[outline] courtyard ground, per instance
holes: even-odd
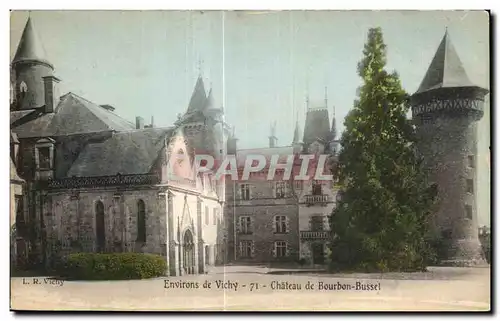
[[[490,268],[460,268],[434,267],[423,273],[347,274],[325,274],[313,271],[277,269],[255,266],[228,266],[212,268],[209,274],[144,280],[116,281],[61,281],[43,277],[19,277],[11,278],[11,309],[16,310],[132,310],[149,311],[153,310],[170,311],[184,310],[203,311],[268,311],[272,310],[279,311],[419,311],[488,311],[490,307]],[[212,284],[210,288],[203,287],[208,284]],[[293,288],[300,285],[300,291]]]

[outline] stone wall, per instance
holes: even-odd
[[[48,239],[54,242],[59,241],[65,252],[75,252],[79,251],[92,252],[97,251],[96,236],[96,204],[100,201],[104,206],[104,212],[106,251],[118,251],[143,252],[163,254],[166,241],[165,217],[166,213],[166,206],[158,196],[158,191],[154,189],[143,189],[120,191],[113,189],[82,190],[77,193],[56,193],[48,196],[47,201],[48,205],[44,217]],[[137,227],[138,205],[139,199],[145,203],[146,223],[146,244],[137,243]]]
[[[451,243],[448,255],[448,259],[461,261],[469,258],[474,260],[480,256],[480,245],[477,235],[477,205],[476,201],[477,185],[477,122],[467,117],[449,117],[437,117],[419,126],[420,139],[419,144],[419,150],[424,158],[426,168],[429,174],[430,183],[436,183],[438,188],[439,208],[434,217],[435,228]],[[472,192],[468,191],[467,184],[468,179],[472,180],[473,184]],[[471,213],[467,212],[466,206],[471,206]],[[472,164],[468,156],[473,158]]]

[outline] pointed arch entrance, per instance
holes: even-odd
[[[189,229],[185,231],[183,238],[183,268],[185,273],[188,274],[194,274],[195,272],[195,251],[194,240],[192,232]]]

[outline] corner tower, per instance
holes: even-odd
[[[437,186],[439,202],[434,218],[434,226],[441,236],[448,250],[442,258],[446,264],[467,266],[483,262],[478,234],[477,211],[477,124],[483,115],[484,97],[489,91],[471,83],[450,39],[448,32],[446,32],[418,90],[411,96],[412,113],[418,136],[418,149],[424,161],[424,168],[428,174],[429,182]]]
[[[53,77],[54,66],[46,59],[45,51],[35,29],[31,18],[28,18],[15,55],[12,62],[11,66],[14,79],[11,80],[13,84],[13,94],[15,101],[15,105],[14,109],[19,110],[37,108],[41,107],[45,105],[45,90],[44,77]]]

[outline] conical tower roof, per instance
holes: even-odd
[[[206,100],[205,107],[205,109],[210,109],[215,107],[215,104],[213,96],[212,89],[210,89],[209,92],[208,96]]]
[[[207,98],[203,80],[201,76],[202,75],[200,75],[197,80],[194,90],[189,103],[187,112],[189,113],[203,110],[206,104]]]
[[[425,76],[416,93],[420,93],[439,88],[460,87],[474,86],[468,77],[461,61],[451,41],[451,40],[447,30],[444,36],[425,75]]]
[[[53,69],[53,66],[48,60],[44,49],[41,41],[37,34],[32,21],[31,17],[29,17],[26,24],[22,35],[15,55],[12,63],[16,63],[24,61],[35,61],[44,63],[50,65]]]

